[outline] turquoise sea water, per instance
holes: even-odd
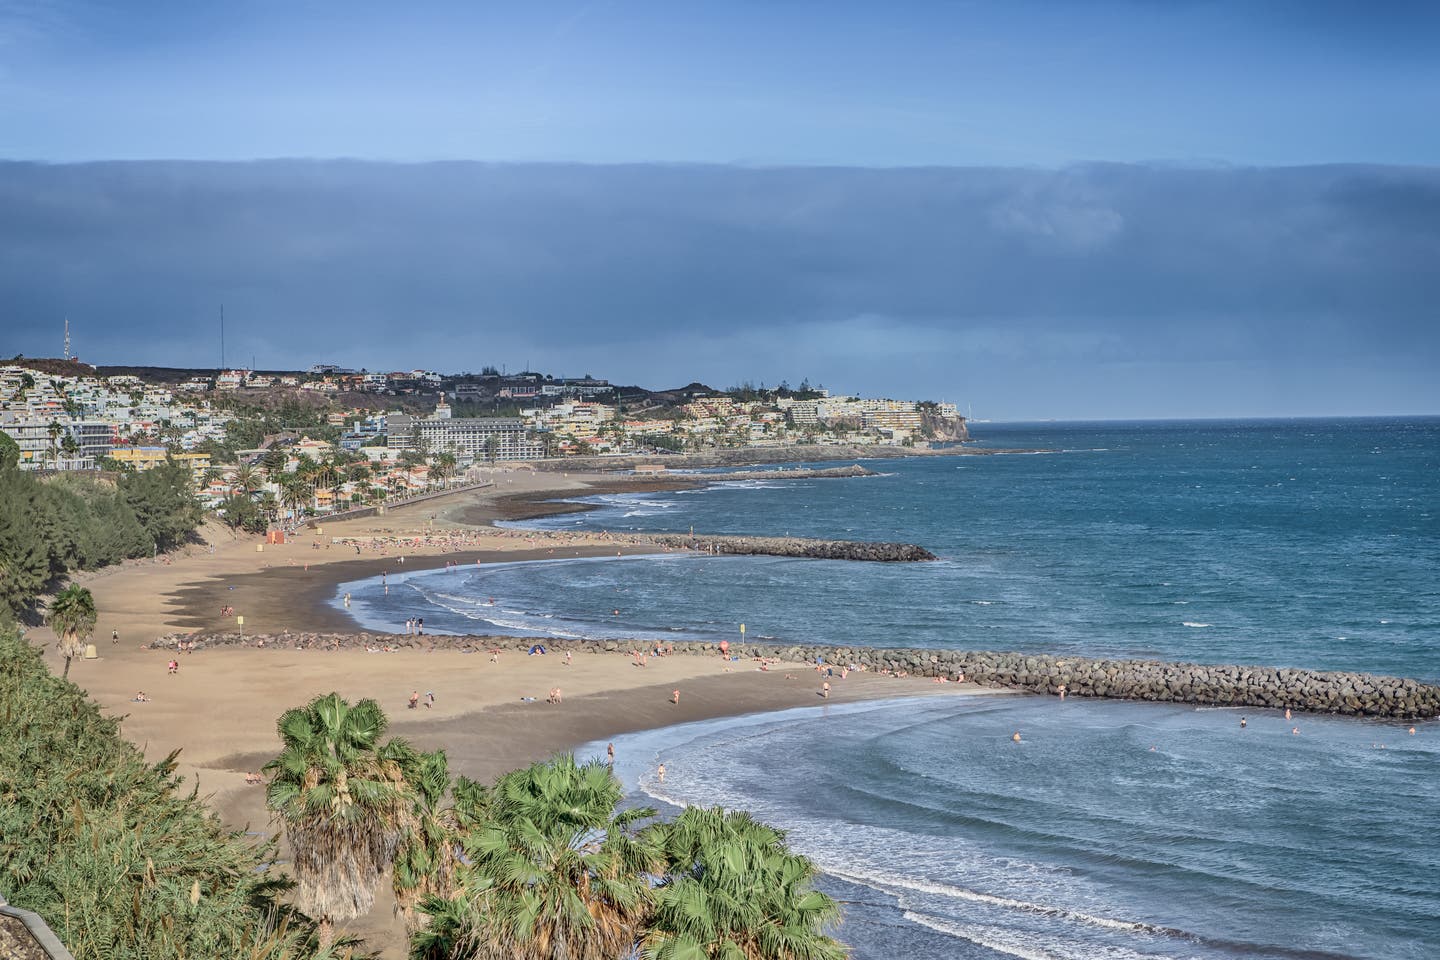
[[[890,565],[755,558],[664,557],[559,561],[391,576],[388,596],[374,583],[346,584],[362,621],[393,628],[419,614],[430,631],[572,635],[736,638],[743,621],[751,638],[1075,653],[1364,670],[1440,681],[1440,419],[975,425],[980,446],[1051,448],[1050,454],[874,461],[879,478],[738,482],[678,493],[593,498],[597,510],[535,522],[535,526],[806,535],[919,542],[943,557],[939,563]],[[884,957],[900,942],[916,957],[1432,957],[1440,940],[1439,729],[1304,716],[1297,735],[1281,717],[1252,713],[1242,734],[1237,711],[1015,697],[898,703],[649,733],[625,747],[637,791],[660,755],[671,771],[666,797],[751,807],[783,827],[826,868],[832,891],[847,901],[846,935],[861,957]]]

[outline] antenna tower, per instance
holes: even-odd
[[[220,369],[222,373],[225,369],[225,355],[224,332],[224,309],[222,303],[219,310],[220,355]]]
[[[68,316],[64,323],[64,349],[63,354],[66,361],[71,360],[71,341],[68,322]]]

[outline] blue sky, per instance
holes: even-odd
[[[802,377],[869,392],[928,392],[997,418],[1439,412],[1440,194],[1440,4],[1279,2],[628,3],[389,3],[0,1],[0,158],[23,162],[0,168],[0,353],[55,354],[59,317],[69,314],[94,362],[213,363],[203,331],[222,299],[235,320],[235,355],[254,353],[262,365],[328,359],[368,366],[476,367],[494,361],[666,386],[696,377],[715,384]],[[370,163],[247,164],[274,158],[353,158]],[[205,166],[140,161],[229,161]]]
[[[747,2],[426,3],[358,2],[147,0],[108,4],[69,0],[0,0],[0,156],[44,160],[300,157],[889,165],[1058,165],[1090,161],[1215,161],[1265,165],[1355,161],[1428,165],[1440,161],[1440,5],[1419,3],[1301,2],[1113,2]]]

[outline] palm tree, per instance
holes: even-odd
[[[280,501],[282,505],[290,508],[293,512],[293,518],[298,521],[302,507],[309,503],[313,495],[311,489],[305,479],[294,474],[284,476],[280,483],[281,488]]]
[[[486,797],[463,841],[468,865],[461,868],[462,896],[448,901],[432,899],[421,907],[431,916],[431,927],[418,939],[414,956],[486,959],[523,956],[540,960],[606,960],[629,955],[640,936],[648,902],[649,876],[662,865],[655,836],[634,830],[636,822],[654,816],[654,810],[638,809],[614,813],[623,791],[604,762],[578,764],[570,755],[503,775]]]
[[[52,420],[47,427],[47,432],[49,436],[51,448],[51,457],[54,465],[58,470],[59,454],[59,438],[66,432],[57,420]]]
[[[237,491],[249,496],[259,489],[261,485],[259,473],[254,466],[242,462],[235,470],[232,480],[232,484]]]
[[[48,619],[58,638],[58,649],[65,662],[62,678],[67,678],[73,658],[83,655],[85,642],[91,635],[96,624],[98,617],[93,597],[89,589],[73,584],[58,593],[49,606]]]
[[[817,868],[806,858],[788,850],[783,833],[752,819],[748,813],[689,807],[672,823],[651,828],[662,835],[670,870],[653,892],[654,905],[644,938],[642,956],[650,960],[842,960],[849,954],[845,946],[820,932],[839,916],[835,901],[812,887]]]
[[[265,802],[283,827],[292,852],[297,906],[317,920],[322,951],[333,943],[336,923],[366,914],[373,904],[375,890],[402,837],[411,802],[398,755],[408,748],[394,742],[383,747],[378,743],[389,722],[376,702],[367,698],[352,706],[336,693],[317,697],[305,707],[286,710],[277,723],[284,750],[263,768],[270,776]]]
[[[423,754],[408,749],[397,756],[411,791],[412,809],[393,862],[392,882],[398,908],[404,917],[407,928],[413,932],[429,918],[415,909],[421,902],[430,898],[449,899],[458,892],[457,868],[459,864],[460,840],[457,832],[461,816],[453,806],[442,808],[441,804],[451,785],[446,754],[442,750]]]

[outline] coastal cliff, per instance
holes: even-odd
[[[1110,659],[1001,652],[735,642],[728,645],[728,655],[745,660],[764,658],[792,663],[831,665],[956,681],[962,679],[984,685],[1055,695],[1063,687],[1069,696],[1301,711],[1400,720],[1440,718],[1440,687],[1405,678],[1362,673],[1235,665],[1209,665],[1152,660]],[[504,636],[418,636],[375,633],[294,633],[244,636],[229,634],[174,634],[157,640],[152,647],[173,649],[179,641],[195,643],[195,648],[247,646],[275,649],[343,650],[348,649],[456,649],[474,652],[496,648],[524,652],[538,642],[553,652],[571,651],[578,654],[623,654],[652,645],[653,641],[610,641]],[[718,642],[679,641],[665,644],[677,654],[719,655]]]

